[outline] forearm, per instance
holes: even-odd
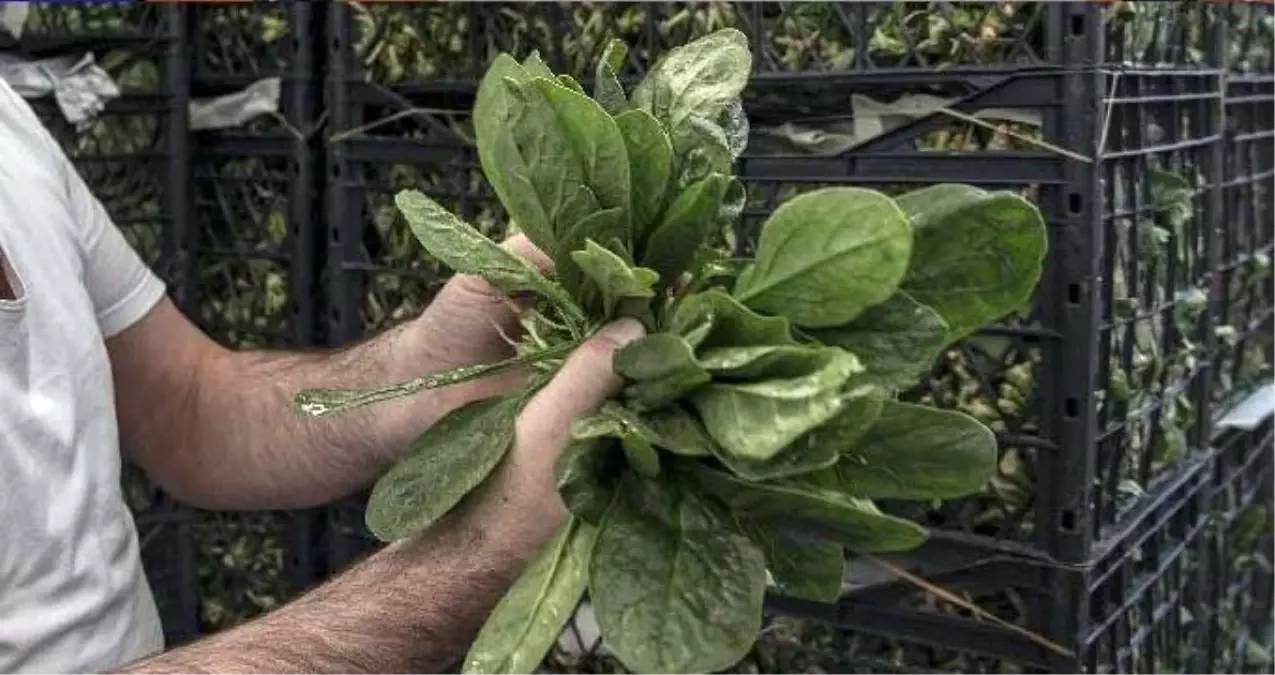
[[[495,393],[511,381],[508,376],[444,388],[320,418],[311,418],[298,411],[293,399],[299,390],[314,387],[354,388],[376,386],[512,354],[505,335],[517,332],[516,314],[505,298],[494,297],[470,318],[451,312],[446,321],[426,313],[364,342],[343,349],[313,352],[235,351],[214,347],[160,354],[121,343],[116,351],[133,359],[165,359],[185,366],[160,369],[121,365],[121,372],[134,374],[126,381],[117,383],[122,429],[129,431],[130,446],[160,484],[184,501],[210,509],[304,508],[338,499],[368,484],[405,451],[412,440],[445,413],[467,401]],[[470,306],[477,288],[453,283],[439,293],[442,300],[467,292]]]
[[[464,506],[431,529],[427,538],[391,545],[334,580],[265,617],[123,669],[133,673],[188,672],[218,673],[227,672],[442,672],[460,659],[498,600],[566,515],[559,501],[551,505],[531,504],[504,480],[494,483],[501,492],[486,500],[467,500]]]

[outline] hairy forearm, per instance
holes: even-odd
[[[341,349],[309,352],[228,350],[217,347],[166,355],[120,343],[116,351],[133,359],[163,359],[188,365],[161,369],[122,365],[121,373],[151,373],[120,383],[119,410],[129,441],[158,482],[181,500],[210,509],[276,509],[303,508],[332,501],[366,486],[406,450],[413,439],[451,409],[468,401],[497,393],[521,374],[507,375],[426,392],[320,418],[310,418],[298,410],[293,400],[299,390],[315,387],[354,388],[376,386],[483,361],[497,360],[511,353],[506,335],[516,331],[516,315],[505,298],[475,301],[475,287],[452,284],[439,295],[441,300],[473,309],[470,314],[450,310],[443,318],[430,312],[358,344]],[[465,303],[455,302],[463,292]]]
[[[396,543],[363,561],[348,572],[265,617],[125,668],[123,672],[145,673],[178,672],[222,673],[227,672],[441,672],[457,663],[498,600],[565,516],[560,504],[532,504],[504,482],[491,490],[503,491],[485,500],[467,500],[464,506],[434,526],[424,539]]]

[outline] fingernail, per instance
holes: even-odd
[[[598,336],[614,342],[618,346],[624,345],[645,335],[646,331],[643,325],[635,319],[629,317],[625,317],[616,320],[605,326],[598,331]]]

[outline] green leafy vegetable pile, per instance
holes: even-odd
[[[518,392],[465,405],[419,436],[408,455],[375,485],[366,520],[374,535],[389,541],[423,532],[486,479],[511,447],[517,413],[575,346],[616,316],[636,317],[649,334],[617,351],[613,368],[627,381],[623,392],[590,417],[578,419],[557,467],[558,491],[572,515],[497,607],[466,657],[464,672],[529,672],[540,662],[587,590],[608,649],[635,672],[712,672],[740,660],[758,636],[766,587],[807,599],[832,600],[839,595],[846,553],[911,550],[927,538],[920,525],[880,512],[873,499],[925,500],[958,497],[977,491],[994,471],[997,444],[991,431],[967,415],[899,402],[898,395],[928,371],[942,348],[1028,303],[1040,274],[1046,246],[1040,212],[1017,195],[942,184],[895,197],[852,186],[813,190],[782,203],[763,225],[753,259],[737,259],[711,244],[743,211],[746,190],[731,172],[748,136],[740,95],[748,80],[752,58],[743,33],[727,28],[670,51],[630,93],[617,78],[627,47],[614,41],[598,63],[591,96],[573,78],[553,73],[534,53],[522,63],[505,54],[495,59],[481,84],[473,113],[482,168],[513,222],[556,263],[548,278],[419,192],[400,192],[396,204],[427,251],[457,272],[480,275],[505,292],[534,294],[514,358],[369,390],[307,390],[297,397],[302,410],[318,416],[528,365],[540,371]]]

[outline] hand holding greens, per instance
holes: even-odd
[[[616,77],[627,51],[620,42],[609,46],[599,64],[591,98],[575,80],[553,74],[538,57],[498,56],[481,83],[474,112],[481,167],[513,223],[555,261],[555,277],[547,279],[418,191],[402,191],[396,202],[426,251],[458,272],[482,275],[503,291],[534,293],[516,358],[359,392],[308,390],[297,395],[303,409],[314,417],[530,364],[542,372],[521,391],[462,407],[419,436],[404,459],[377,484],[366,521],[380,539],[394,540],[426,530],[491,475],[512,443],[513,424],[521,408],[576,344],[619,315],[643,320],[649,335],[618,350],[613,364],[627,387],[596,414],[576,421],[556,467],[559,492],[572,516],[497,607],[464,662],[465,673],[530,672],[552,646],[579,600],[588,593],[608,648],[636,672],[713,672],[739,661],[758,636],[768,575],[782,592],[815,600],[835,600],[848,553],[908,550],[925,542],[923,527],[880,511],[871,499],[948,499],[979,491],[995,469],[997,441],[988,429],[967,415],[907,404],[896,400],[929,370],[943,348],[1025,305],[1041,274],[1046,234],[1040,213],[1020,196],[959,185],[939,185],[896,197],[857,187],[822,188],[788,199],[763,223],[754,258],[741,261],[713,248],[714,234],[733,226],[744,208],[745,192],[732,170],[748,136],[741,98],[752,61],[744,34],[727,28],[670,51],[630,94]]]

